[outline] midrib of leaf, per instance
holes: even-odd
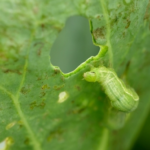
[[[107,30],[106,35],[107,44],[106,45],[108,46],[108,50],[109,56],[110,66],[113,67],[113,57],[112,46],[110,40],[110,36],[111,30],[110,32],[110,27],[109,16],[108,18],[109,14],[107,10],[106,3],[106,1],[104,0],[100,0],[100,2],[102,9],[104,17],[106,24],[106,32]]]
[[[106,24],[106,32],[107,30],[106,34],[106,38],[107,42],[106,44],[108,47],[109,58],[110,62],[110,66],[113,67],[113,59],[112,46],[110,40],[110,26],[109,19],[108,15],[109,16],[106,6],[106,1],[104,0],[100,0],[100,2],[102,9],[104,17]],[[103,132],[100,142],[98,149],[99,150],[106,150],[107,148],[107,146],[109,138],[109,133],[108,129],[104,129]]]
[[[28,60],[26,59],[24,67],[22,80],[21,80],[19,88],[16,95],[14,95],[3,87],[1,86],[0,85],[0,90],[7,94],[12,99],[17,112],[23,123],[23,124],[25,127],[28,133],[29,137],[32,142],[31,142],[34,149],[37,150],[42,150],[41,145],[40,145],[38,140],[37,140],[35,135],[30,126],[24,114],[21,109],[19,101],[20,91],[23,85],[25,80],[26,72],[28,64]]]

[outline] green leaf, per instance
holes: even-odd
[[[148,0],[136,0],[132,1],[128,0],[121,1],[117,0],[112,1],[96,0],[79,0],[71,1],[67,0],[63,1],[57,0],[50,1],[30,0],[32,1],[1,0],[0,5],[0,94],[0,142],[0,149],[23,150],[46,150],[51,149],[58,150],[62,149],[73,150],[92,150],[90,149],[99,150],[121,150],[125,150],[131,147],[142,124],[148,112],[150,104],[148,100],[149,98],[149,90],[150,56],[149,44],[150,34],[150,14]],[[90,58],[72,72],[67,74],[62,73],[60,69],[51,65],[49,54],[50,49],[57,37],[59,32],[62,30],[68,17],[74,15],[82,15],[89,19],[91,32],[94,44],[100,46],[101,49],[98,55]],[[111,105],[101,86],[97,83],[90,83],[83,80],[83,73],[90,70],[92,66],[98,67],[101,64],[114,68],[120,78],[129,83],[137,92],[140,98],[139,108],[130,115],[122,129],[113,130],[109,127],[108,120],[110,116],[109,112]]]

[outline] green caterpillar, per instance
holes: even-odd
[[[113,69],[102,66],[102,67],[97,68],[93,68],[91,71],[84,73],[84,75],[83,76],[86,81],[91,82],[98,82],[102,85],[104,89],[106,94],[111,101],[112,106],[116,109],[125,112],[130,112],[136,109],[137,105],[138,105],[139,97],[135,91],[131,88],[127,88],[124,83],[121,79],[119,79],[117,75],[114,71]]]

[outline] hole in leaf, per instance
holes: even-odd
[[[91,56],[95,56],[98,52],[99,51],[99,47],[97,47],[94,45],[93,45],[91,33],[90,32],[89,23],[87,19],[83,17],[79,16],[75,16],[68,19],[64,28],[60,33],[53,45],[50,53],[51,57],[51,61],[54,66],[59,66],[61,70],[65,73],[71,72],[72,71],[83,62]]]

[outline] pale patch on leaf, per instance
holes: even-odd
[[[7,150],[12,143],[13,143],[13,139],[11,137],[7,137],[4,141],[0,142],[0,150]]]
[[[10,123],[6,126],[6,130],[8,130],[13,127],[16,123],[16,121]]]
[[[64,91],[60,93],[59,96],[58,103],[62,103],[67,100],[69,96],[66,91]]]

